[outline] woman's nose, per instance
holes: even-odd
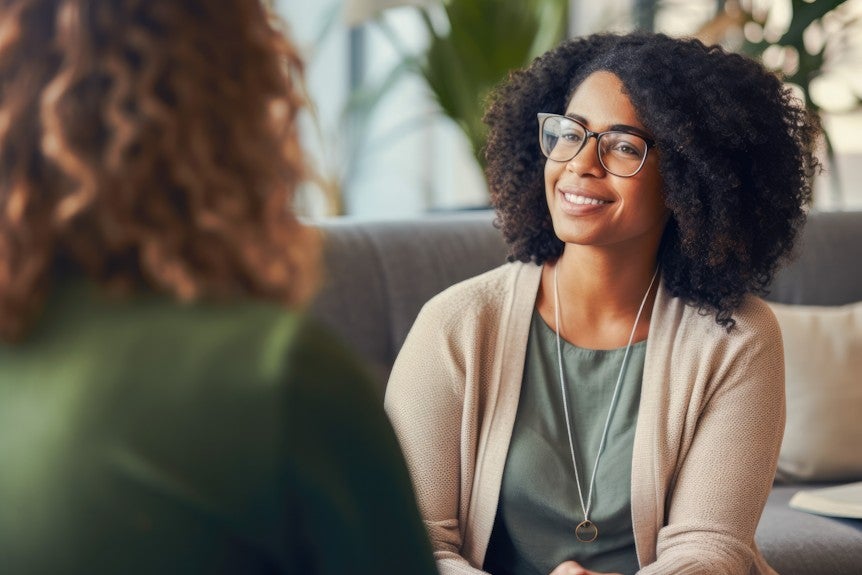
[[[605,170],[598,156],[598,139],[593,135],[589,135],[584,145],[576,155],[567,162],[566,170],[582,175],[589,174],[599,178],[605,174]]]

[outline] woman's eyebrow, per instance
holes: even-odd
[[[607,129],[607,131],[618,131],[629,132],[643,137],[649,140],[655,139],[651,135],[641,128],[625,124],[614,124]],[[575,120],[587,126],[589,125],[588,120],[582,116],[572,113],[566,113],[565,116]]]

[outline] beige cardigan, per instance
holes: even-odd
[[[784,426],[784,365],[780,330],[772,313],[763,301],[749,296],[735,313],[736,327],[730,335],[709,317],[670,295],[662,285],[656,298],[649,332],[632,467],[632,517],[641,574],[774,574],[755,546],[754,533],[772,484]],[[493,525],[504,467],[518,403],[530,323],[542,271],[538,265],[514,263],[453,286],[434,298],[422,309],[398,357],[387,388],[386,407],[404,451],[441,574],[480,574]]]

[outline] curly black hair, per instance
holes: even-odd
[[[659,34],[639,32],[624,35],[598,34],[564,43],[535,60],[530,67],[515,72],[491,94],[485,117],[489,130],[486,173],[497,218],[496,222],[510,247],[510,260],[541,263],[558,259],[565,244],[556,237],[546,201],[543,175],[545,160],[537,143],[537,112],[563,113],[573,92],[588,75],[601,69],[618,76],[640,119],[656,139],[664,200],[672,215],[665,229],[659,256],[664,281],[670,292],[707,314],[715,314],[716,322],[729,330],[735,325],[732,314],[747,293],[764,294],[779,266],[791,252],[811,198],[812,177],[820,165],[813,152],[821,128],[818,120],[780,79],[754,60],[693,39],[678,39]]]

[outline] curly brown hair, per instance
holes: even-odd
[[[540,263],[557,260],[564,245],[555,235],[545,197],[543,174],[545,161],[537,142],[537,112],[563,113],[574,90],[591,73],[603,69],[619,77],[644,126],[656,138],[665,204],[671,213],[659,254],[664,282],[670,292],[707,313],[715,313],[716,322],[729,329],[734,325],[732,314],[747,293],[764,293],[778,268],[791,251],[810,201],[812,177],[819,164],[812,151],[820,131],[818,121],[780,80],[756,61],[692,39],[675,39],[664,35],[638,32],[625,35],[599,34],[566,42],[535,60],[529,68],[516,72],[493,93],[484,119],[489,126],[486,172],[499,225],[510,247],[510,259]]]
[[[290,305],[305,301],[314,283],[318,247],[314,232],[300,225],[290,209],[296,187],[306,175],[296,127],[298,110],[304,105],[301,60],[259,0],[110,0],[0,0],[0,339],[19,340],[40,309],[61,269],[82,272],[108,289],[154,289],[184,300],[254,296]]]

